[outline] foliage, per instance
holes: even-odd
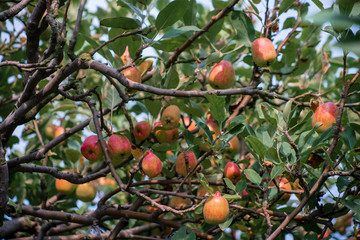
[[[327,1],[261,1],[255,0],[238,1],[154,0],[107,0],[105,6],[90,12],[86,0],[4,1],[0,3],[0,140],[0,238],[6,238],[47,239],[49,235],[61,236],[65,239],[80,239],[85,233],[88,239],[106,238],[187,239],[234,239],[236,235],[243,239],[272,239],[290,234],[295,239],[316,239],[330,233],[339,239],[360,234],[360,86],[359,82],[360,2],[352,0],[339,0],[329,5]],[[81,157],[80,148],[86,136],[97,134],[102,144],[113,133],[124,134],[132,143],[132,155],[114,165],[107,153],[102,160],[91,162]],[[132,132],[137,121],[146,120],[153,126],[160,118],[162,112],[169,104],[178,105],[183,119],[179,123],[180,138],[173,144],[159,142],[153,133],[144,141],[137,141]],[[218,190],[230,203],[230,216],[226,222],[213,226],[204,222],[202,212],[204,201]],[[312,107],[316,102],[335,102],[339,106],[338,123],[323,133],[318,133],[311,123]],[[216,90],[208,85],[207,76],[212,66],[222,60],[233,62],[236,80],[232,89]],[[75,193],[68,195],[57,194],[54,179],[65,179],[75,185],[93,181],[97,186],[97,197],[88,204],[76,199]],[[252,63],[251,42],[260,37],[272,39],[278,55],[275,63],[268,67],[261,68]],[[142,154],[149,150],[160,158],[163,166],[162,174],[153,179],[146,177],[141,168]],[[183,151],[193,151],[198,159],[198,166],[184,178],[175,172],[176,157]],[[235,184],[223,176],[223,169],[228,160],[237,163],[242,171],[242,179]],[[143,83],[134,83],[119,73],[128,66],[138,66]],[[182,196],[192,200],[190,205],[179,209],[168,204],[172,196]],[[240,147],[233,156],[227,151],[234,136],[240,138]],[[292,189],[279,189],[277,180],[281,175],[290,181]],[[221,133],[213,138],[214,130],[207,124],[208,118],[217,124]],[[53,136],[57,125],[65,128],[65,133]],[[189,118],[197,125],[193,130],[184,118]],[[207,191],[205,196],[196,195],[201,186]],[[290,200],[282,202],[286,194],[291,194]],[[75,172],[61,172],[69,168]]]

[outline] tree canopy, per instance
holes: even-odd
[[[268,0],[203,0],[106,0],[101,7],[93,7],[94,0],[5,0],[0,3],[0,239],[211,239],[358,239],[360,235],[360,49],[360,2],[353,0],[324,1]]]

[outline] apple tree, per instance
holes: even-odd
[[[360,3],[355,0],[324,1],[268,0],[119,0],[95,1],[87,0],[1,0],[0,6],[0,239],[278,239],[357,239],[360,235],[360,87],[359,81]]]

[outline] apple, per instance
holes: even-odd
[[[96,194],[96,188],[92,182],[88,182],[88,183],[81,184],[80,183],[76,189],[75,194],[77,198],[78,199],[84,202],[89,202],[93,200],[95,198]]]
[[[90,161],[95,161],[100,159],[103,155],[103,154],[97,135],[93,135],[86,138],[81,147],[81,152],[84,157]]]
[[[252,51],[253,61],[260,67],[265,67],[271,65],[275,60],[277,55],[274,47],[272,41],[267,38],[258,38],[253,42],[251,47]]]
[[[240,144],[239,140],[237,136],[235,136],[228,142],[230,145],[230,147],[224,149],[225,153],[226,153],[231,156],[233,156],[239,152],[240,148]]]
[[[224,177],[228,178],[229,179],[235,184],[239,181],[240,181],[241,177],[241,171],[238,165],[233,162],[229,162],[225,165],[224,172]]]
[[[201,185],[200,185],[197,190],[197,195],[198,197],[202,197],[205,196],[205,195],[207,192],[205,188]]]
[[[161,119],[161,123],[164,129],[167,130],[173,129],[177,127],[179,123],[181,117],[180,113],[181,113],[179,108],[175,105],[169,105],[162,113]]]
[[[196,129],[196,126],[194,121],[192,121],[189,117],[185,117],[184,120],[184,124],[188,131],[192,131]]]
[[[77,185],[70,182],[64,179],[56,179],[55,182],[55,186],[57,191],[62,194],[67,195],[68,195],[75,191]],[[74,173],[74,171],[70,170],[64,170],[61,172],[68,173]]]
[[[209,82],[212,88],[217,89],[226,89],[230,88],[234,85],[235,79],[235,71],[233,66],[231,62],[224,60],[222,60],[211,68],[209,75]]]
[[[56,126],[55,128],[53,137],[56,138],[63,134],[65,132],[65,128],[61,126]],[[62,145],[65,145],[66,143],[65,139],[64,141],[61,142]]]
[[[146,151],[148,152],[145,152],[144,157],[142,163],[142,169],[146,175],[150,178],[153,178],[157,176],[161,173],[162,169],[162,163],[160,159],[154,154],[150,151]]]
[[[179,175],[186,176],[188,172],[187,169],[185,155],[183,152],[179,154],[176,160],[176,171]],[[195,152],[186,152],[186,156],[188,161],[188,166],[190,172],[197,164],[197,159],[194,153]]]
[[[175,209],[183,209],[191,205],[191,199],[187,198],[183,198],[178,196],[171,196],[168,205],[171,207]],[[183,194],[185,193],[180,193]]]
[[[49,123],[51,124],[46,125],[45,130],[45,136],[49,139],[53,139],[55,134],[55,130],[57,126],[53,125],[55,124]]]
[[[130,156],[131,154],[131,144],[127,137],[120,135],[112,134],[109,138],[107,143],[111,159],[114,165],[116,165],[120,163],[120,161]]]
[[[325,131],[332,126],[336,121],[338,112],[338,108],[335,103],[330,102],[326,103],[325,103],[318,106],[313,116],[312,121],[312,126],[314,127],[317,122],[323,123],[322,124],[317,130],[317,132],[321,133]]]
[[[161,122],[156,122],[153,127],[154,135],[157,140],[161,143],[168,143],[172,145],[173,144],[177,141],[179,136],[179,132],[177,128],[175,128],[170,130],[158,129],[162,127],[162,126]]]
[[[135,82],[140,83],[141,83],[141,73],[139,69],[135,66],[133,67],[129,67],[121,71],[122,74],[128,79]]]
[[[116,185],[116,182],[113,178],[109,177],[99,177],[101,178],[97,179],[98,184],[101,186],[112,186]]]
[[[151,125],[146,121],[141,121],[136,124],[134,128],[134,135],[135,139],[140,140],[138,141],[142,141],[146,139],[147,139],[151,132]]]
[[[219,191],[217,191],[214,196],[211,197],[206,200],[203,210],[203,214],[205,221],[206,222],[210,224],[220,224],[226,221],[229,215],[230,210],[229,209],[229,205],[227,200],[223,197],[221,195]]]

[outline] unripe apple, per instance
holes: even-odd
[[[98,179],[97,180],[98,184],[101,186],[112,186],[116,185],[116,181],[113,178],[109,177],[102,177]]]
[[[148,152],[145,152],[143,160],[141,165],[144,172],[149,178],[153,178],[157,176],[161,173],[162,169],[162,163],[160,159],[154,154],[150,151],[146,151]]]
[[[179,132],[177,128],[171,129],[172,130],[156,129],[161,127],[163,127],[162,126],[161,122],[156,122],[153,127],[154,133],[155,138],[161,143],[168,143],[172,145],[173,144],[177,141],[179,136]]]
[[[141,73],[139,69],[135,66],[134,67],[130,67],[125,69],[121,71],[122,75],[123,73],[125,77],[132,81],[139,83],[141,83]]]
[[[175,209],[183,209],[189,206],[190,206],[191,202],[192,201],[188,198],[184,198],[177,196],[171,196],[168,205],[171,207]],[[182,192],[181,194],[183,194]]]
[[[185,155],[183,152],[179,154],[176,160],[176,171],[179,175],[186,176],[188,172],[187,169]],[[190,172],[197,164],[197,159],[194,153],[195,152],[186,152],[187,159],[188,161],[188,166]]]
[[[231,62],[224,60],[222,60],[211,68],[209,76],[209,82],[212,88],[217,89],[225,89],[230,88],[234,85],[235,79],[235,71],[233,66]]]
[[[142,141],[146,139],[147,139],[151,132],[151,125],[146,121],[141,121],[136,124],[134,128],[134,136],[137,140]]]
[[[227,200],[223,197],[221,195],[219,191],[217,191],[214,196],[210,197],[206,202],[203,209],[203,215],[206,222],[210,224],[220,224],[226,221],[229,215],[230,210],[229,209],[229,205]]]
[[[260,67],[265,67],[270,65],[275,61],[276,57],[276,52],[272,42],[267,38],[257,38],[252,44],[251,49],[252,47],[252,51],[253,61]]]
[[[56,179],[55,182],[55,186],[57,191],[62,194],[67,195],[68,195],[75,191],[77,185],[70,182],[64,179]],[[73,171],[71,170],[64,170],[61,172],[68,173],[73,173]]]
[[[229,162],[225,165],[224,172],[224,176],[232,181],[232,183],[236,184],[241,178],[241,171],[238,165],[233,162]]]
[[[99,160],[102,156],[103,155],[102,150],[100,144],[96,135],[93,135],[86,138],[81,147],[81,152],[84,157],[90,161],[94,161]]]
[[[51,124],[46,125],[45,130],[45,134],[48,139],[53,139],[55,134],[55,130],[57,126],[53,125],[55,124],[49,123]]]
[[[162,112],[161,121],[161,123],[164,129],[167,130],[173,129],[177,127],[179,123],[181,115],[179,114],[181,113],[179,108],[175,105],[170,105]]]
[[[312,121],[312,126],[314,127],[317,122],[323,123],[322,124],[317,130],[317,132],[321,133],[325,131],[332,126],[336,121],[338,112],[338,108],[335,103],[329,102],[327,103],[321,104],[316,110],[313,116]]]
[[[111,158],[114,165],[116,165],[120,163],[120,161],[130,156],[131,152],[131,146],[130,142],[127,137],[120,135],[119,135],[114,134],[109,137],[108,142],[108,147]]]
[[[81,184],[80,183],[76,189],[75,194],[78,199],[84,202],[89,202],[93,200],[95,198],[96,194],[96,188],[92,182],[88,182],[88,183]]]
[[[230,154],[228,155],[233,156],[239,152],[240,148],[240,144],[239,140],[237,136],[235,136],[228,142],[230,145],[230,147],[224,149],[225,153]]]

